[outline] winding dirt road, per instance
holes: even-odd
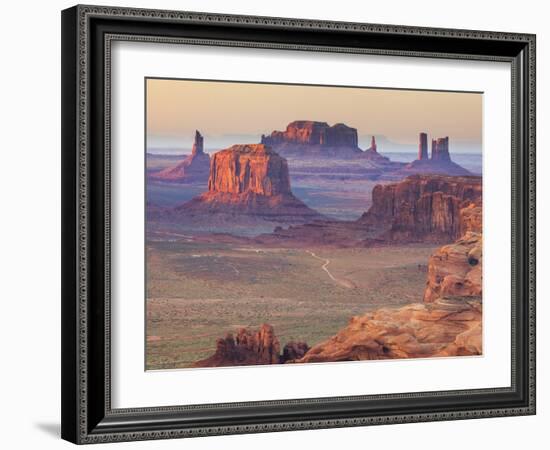
[[[313,257],[324,262],[321,268],[327,273],[331,280],[341,286],[346,288],[351,289],[355,288],[356,286],[352,281],[345,279],[341,279],[337,278],[328,270],[328,266],[330,263],[330,259],[320,257],[310,250],[305,251]]]

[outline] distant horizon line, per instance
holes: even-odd
[[[189,153],[183,152],[175,152],[171,153],[161,152],[153,152],[148,149],[146,151],[147,154],[151,154],[159,156],[183,156]],[[407,151],[378,151],[378,153],[383,154],[410,154],[414,155],[418,153],[417,150],[411,151]],[[482,156],[483,151],[479,152],[467,152],[455,151],[449,150],[451,155],[475,155]],[[207,154],[210,151],[217,152],[225,149],[221,148],[205,148],[204,150]],[[155,149],[160,150],[167,150],[171,147],[160,148],[162,147],[153,147],[151,150]],[[192,151],[190,146],[187,150]]]

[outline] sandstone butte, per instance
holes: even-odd
[[[193,153],[176,165],[152,174],[148,177],[152,179],[167,182],[181,183],[195,181],[206,181],[208,179],[210,166],[210,156],[204,152],[203,143],[203,137],[198,130],[196,130],[192,152]]]
[[[249,364],[269,364],[348,361],[363,360],[482,355],[482,214],[481,197],[473,196],[474,202],[469,202],[458,211],[459,222],[458,229],[464,232],[457,240],[436,250],[429,259],[426,286],[422,303],[415,303],[399,308],[383,308],[351,319],[348,325],[332,337],[310,348],[304,343],[287,343],[285,357],[265,357],[265,343],[274,350],[266,353],[270,355],[278,354],[279,342],[272,327],[265,325],[255,334],[247,329],[240,330],[238,336],[255,336],[254,345],[249,345],[250,339],[228,337],[218,340],[215,355],[196,363],[197,367]],[[464,188],[455,186],[453,192],[463,192]]]
[[[253,216],[276,222],[301,223],[314,221],[323,217],[316,211],[310,208],[293,195],[290,184],[287,161],[265,144],[247,144],[234,146],[216,153],[212,157],[208,182],[208,191],[176,208],[176,212],[191,216],[204,216],[207,220],[209,215],[219,213],[244,216]]]
[[[431,157],[428,156],[428,141],[426,133],[422,132],[419,134],[418,155],[417,159],[401,168],[398,173],[402,175],[413,174],[441,174],[457,176],[462,176],[471,175],[471,172],[459,165],[453,162],[451,159],[449,148],[449,137],[432,139],[431,152]]]
[[[372,206],[359,220],[359,222],[380,229],[381,233],[378,239],[386,241],[415,241],[448,242],[453,241],[470,229],[480,224],[480,212],[482,200],[482,182],[481,177],[470,176],[466,177],[457,177],[437,175],[411,175],[401,182],[375,186],[372,192]]]
[[[378,245],[390,245],[396,242],[417,242],[450,243],[469,230],[481,230],[482,189],[481,178],[473,176],[459,177],[436,175],[412,175],[397,183],[375,185],[372,194],[372,204],[368,211],[355,221],[320,221],[299,225],[294,225],[287,228],[277,227],[272,234],[265,234],[255,238],[258,243],[290,246],[295,245],[322,245],[332,247],[348,247]]]
[[[270,135],[261,135],[261,143],[271,146],[275,151],[284,156],[327,157],[335,157],[343,159],[358,158],[365,158],[381,165],[392,165],[389,159],[381,155],[377,151],[376,142],[373,136],[370,148],[363,152],[358,145],[358,135],[357,130],[342,123],[338,123],[331,126],[328,123],[308,120],[298,120],[289,123],[284,131],[273,131]]]

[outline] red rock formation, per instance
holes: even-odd
[[[203,137],[197,129],[191,155],[175,166],[159,171],[148,176],[152,179],[167,182],[178,182],[201,181],[207,181],[210,167],[210,156],[203,151]]]
[[[371,150],[375,152],[377,151],[377,147],[376,142],[374,134],[371,139],[371,144],[369,149],[367,150]]]
[[[272,326],[268,324],[263,324],[258,331],[254,331],[244,328],[240,329],[235,337],[231,334],[227,334],[225,338],[221,338],[216,341],[216,350],[214,354],[207,358],[194,363],[192,367],[211,367],[278,364],[283,363],[292,362],[303,357],[309,349],[306,343],[292,341],[286,344],[281,355],[280,344]]]
[[[481,207],[482,195],[481,177],[451,177],[436,175],[413,175],[398,183],[375,186],[372,192],[372,206],[358,221],[381,229],[383,234],[379,237],[391,241],[417,241],[424,240],[436,242],[448,242],[456,239],[468,226],[465,212],[461,220],[461,209],[472,204],[472,208]]]
[[[384,169],[395,170],[402,167],[402,163],[394,163],[389,160],[389,158],[385,157],[378,153],[377,148],[376,140],[374,134],[371,139],[371,144],[369,148],[364,151],[361,155],[361,157],[369,160],[375,163],[384,170]]]
[[[357,130],[341,123],[330,126],[325,122],[321,122],[302,120],[298,120],[288,124],[285,131],[273,131],[270,136],[262,136],[262,143],[269,145],[275,145],[283,143],[290,143],[314,145],[339,146],[344,146],[357,147],[358,142],[357,135]]]
[[[292,194],[289,179],[287,161],[267,146],[262,144],[249,144],[245,145],[236,145],[214,154],[210,168],[210,174],[208,182],[208,191],[175,209],[188,215],[204,215],[207,219],[208,214],[223,213],[227,214],[256,216],[279,222],[307,222],[322,218],[320,214],[309,208]]]
[[[459,234],[462,235],[469,231],[481,233],[482,231],[482,206],[473,202],[464,206],[460,211]]]
[[[456,176],[463,176],[472,175],[469,171],[451,160],[449,150],[449,137],[432,140],[432,151],[431,158],[428,160],[427,149],[427,133],[420,133],[419,140],[419,144],[418,159],[406,165],[395,173],[398,175],[419,174],[438,174]]]
[[[482,354],[481,324],[482,308],[480,299],[468,298],[444,298],[433,303],[413,304],[400,308],[380,309],[362,316],[352,318],[348,326],[329,339],[311,348],[297,363],[368,360],[477,355]]]
[[[423,132],[422,131],[419,135],[418,157],[418,160],[427,160],[428,158],[428,149],[427,138],[427,134]]]
[[[289,123],[284,131],[274,131],[268,136],[262,134],[261,143],[271,146],[279,153],[285,156],[296,155],[320,157],[338,157],[347,158],[354,155],[357,156],[362,153],[358,146],[358,141],[357,130],[344,124],[340,123],[330,126],[325,122],[321,122],[302,120]]]
[[[432,139],[432,145],[431,160],[436,161],[450,161],[449,148],[449,137],[444,138]]]
[[[203,137],[198,130],[196,130],[194,143],[192,149],[192,155],[195,156],[199,155],[204,153],[204,150],[203,145],[204,141]]]
[[[208,191],[216,193],[241,194],[249,192],[267,196],[273,196],[291,193],[287,162],[268,147],[261,144],[253,144],[249,145],[235,145],[228,149],[220,151],[214,154],[208,184]]]
[[[424,301],[432,302],[441,297],[454,296],[482,296],[482,234],[469,231],[454,243],[440,248],[430,257],[428,265],[428,273]]]
[[[282,354],[280,360],[281,363],[285,363],[294,362],[299,359],[303,357],[307,352],[309,350],[309,346],[304,342],[300,342],[290,341],[284,346]]]
[[[254,332],[244,328],[240,329],[234,338],[232,334],[228,334],[225,338],[218,339],[216,343],[216,350],[214,354],[206,359],[195,362],[192,367],[212,367],[229,366],[252,365],[279,364],[280,360],[280,344],[271,325],[263,324],[258,331]]]

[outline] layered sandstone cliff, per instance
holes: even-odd
[[[212,158],[208,183],[208,191],[186,203],[176,208],[176,211],[189,215],[204,215],[222,213],[226,214],[255,216],[278,222],[301,223],[323,218],[318,212],[314,211],[293,195],[290,184],[287,161],[267,146],[263,144],[248,144],[246,145],[235,145],[227,149],[217,152]]]
[[[195,136],[192,153],[181,162],[176,165],[157,172],[150,175],[151,179],[167,182],[172,182],[179,183],[184,182],[205,181],[208,179],[210,167],[210,156],[204,152],[203,143],[203,137],[197,129]]]
[[[360,223],[379,228],[381,232],[380,238],[387,241],[415,241],[448,242],[456,239],[467,230],[481,223],[481,215],[472,214],[476,211],[481,212],[482,194],[481,177],[456,177],[432,175],[413,175],[400,182],[375,186],[372,192],[372,207],[359,219]]]

